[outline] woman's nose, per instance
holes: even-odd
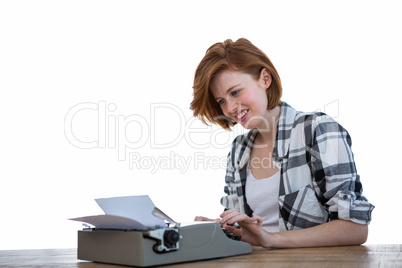
[[[238,109],[239,106],[241,105],[240,102],[233,101],[229,100],[228,102],[227,100],[227,110],[228,114],[233,116],[233,115],[237,113]]]

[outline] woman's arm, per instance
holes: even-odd
[[[313,227],[305,229],[285,231],[276,233],[268,233],[262,229],[262,218],[256,215],[251,218],[244,214],[241,214],[234,210],[228,210],[221,214],[222,219],[220,223],[232,224],[236,222],[240,225],[241,230],[230,226],[224,226],[224,228],[237,235],[242,235],[242,240],[256,246],[261,246],[267,248],[284,248],[307,247],[331,246],[352,245],[358,245],[363,243],[367,240],[368,230],[367,225],[359,224],[345,220],[336,220]]]
[[[366,242],[368,234],[368,225],[358,224],[351,221],[343,220],[335,220],[317,226],[305,229],[280,232],[271,234],[271,242],[270,247],[280,248],[301,247],[335,246],[352,245],[358,245]]]

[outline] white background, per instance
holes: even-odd
[[[231,140],[243,130],[225,133],[216,127],[206,127],[193,118],[189,108],[192,97],[192,85],[195,68],[210,45],[228,39],[247,38],[268,54],[280,74],[284,90],[282,99],[297,109],[305,111],[323,110],[337,119],[351,133],[357,166],[364,188],[364,193],[375,206],[368,243],[402,243],[400,204],[401,175],[400,106],[402,48],[401,33],[402,18],[396,1],[126,1],[1,1],[0,9],[0,249],[76,247],[76,233],[82,225],[66,218],[102,213],[92,199],[100,197],[148,194],[159,208],[178,221],[191,221],[197,214],[216,218],[222,210],[219,201],[223,194],[224,168],[217,162],[226,158]],[[152,159],[166,160],[170,155],[176,160],[153,169],[149,164]],[[184,170],[180,169],[179,158],[190,160],[190,166]],[[130,167],[129,156],[136,156],[136,162]],[[96,148],[84,149],[83,145],[90,146],[97,141]]]

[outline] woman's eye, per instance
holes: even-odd
[[[231,95],[234,96],[239,95],[237,94],[241,91],[239,90],[235,90],[231,92]]]
[[[225,103],[225,100],[222,99],[218,101],[218,104],[221,105]]]

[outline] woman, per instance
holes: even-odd
[[[268,57],[248,40],[241,38],[235,42],[228,40],[211,46],[197,68],[194,81],[194,98],[191,105],[194,115],[206,123],[215,123],[228,130],[237,122],[250,131],[234,140],[229,154],[225,182],[225,196],[220,200],[225,210],[216,221],[236,235],[241,235],[242,240],[256,246],[277,248],[330,246],[363,244],[366,240],[373,207],[362,194],[362,186],[354,164],[350,137],[346,130],[331,118],[322,113],[306,113],[298,112],[286,103],[281,101],[282,89],[279,75]],[[198,216],[194,220],[207,221],[212,219]]]

